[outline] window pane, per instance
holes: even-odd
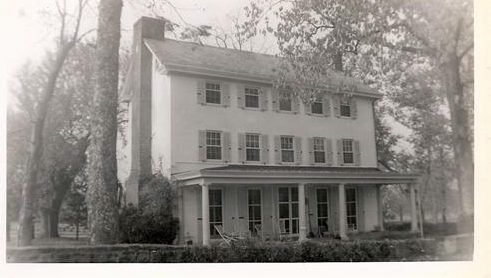
[[[352,188],[348,188],[350,189],[346,189],[346,201],[348,202],[352,202],[356,201],[356,189]]]
[[[343,156],[344,163],[354,163],[353,154],[354,153],[344,153]]]
[[[292,220],[292,233],[298,233],[298,220],[294,220],[296,219]]]
[[[287,151],[283,150],[282,153],[282,162],[294,162],[294,152],[292,151]]]
[[[318,212],[318,217],[325,217],[329,216],[327,214],[328,210],[327,209],[327,205],[325,204],[318,204],[317,208]]]
[[[246,160],[249,161],[260,161],[260,150],[258,149],[246,149]]]
[[[220,98],[220,92],[218,91],[206,90],[206,101],[207,103],[211,103],[220,104],[221,103]]]
[[[246,134],[246,147],[257,148],[259,148],[259,135],[257,134]]]
[[[258,89],[249,88],[245,88],[245,106],[247,107],[251,107],[258,108],[259,106],[259,93]]]
[[[296,203],[292,203],[292,218],[298,218],[298,204]]]
[[[221,158],[221,147],[212,147],[208,146],[207,149],[207,159],[216,159],[220,160]]]
[[[206,89],[209,90],[215,90],[219,91],[220,89],[220,84],[216,83],[208,83],[207,81],[206,85]]]
[[[248,201],[249,204],[260,204],[261,200],[260,199],[260,190],[258,189],[252,189],[248,191],[249,200]]]
[[[313,147],[315,151],[323,151],[324,149],[324,142],[323,138],[314,138],[313,143]]]
[[[294,202],[298,202],[298,188],[296,187],[291,187],[291,201]]]
[[[346,152],[351,152],[353,151],[352,144],[352,140],[348,139],[343,139],[343,151]]]
[[[279,218],[289,218],[290,214],[289,213],[289,205],[287,204],[279,204]]]
[[[281,139],[281,149],[289,149],[293,150],[293,137],[282,136]]]
[[[317,163],[325,163],[325,153],[323,152],[315,151],[314,154],[314,162]]]
[[[327,190],[323,189],[317,189],[317,202],[319,203],[323,203],[327,202]]]
[[[313,114],[321,114],[323,113],[323,109],[322,102],[315,102],[311,104],[311,109]]]
[[[209,204],[212,205],[221,205],[221,190],[209,190]]]
[[[279,103],[279,109],[285,111],[291,111],[292,109],[292,102],[290,98],[280,98]]]
[[[341,106],[340,112],[341,116],[350,117],[351,115],[350,110],[350,106],[342,105]]]
[[[288,202],[289,200],[289,192],[288,188],[284,187],[280,188],[279,189],[279,202]]]

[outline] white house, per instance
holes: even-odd
[[[284,98],[271,86],[277,75],[280,59],[274,56],[177,41],[164,37],[164,21],[142,17],[134,26],[133,59],[124,90],[129,102],[130,118],[129,125],[130,175],[125,184],[127,202],[138,204],[139,179],[159,169],[178,185],[177,216],[180,220],[179,241],[206,244],[217,235],[216,227],[222,227],[225,233],[260,232],[271,237],[292,235],[302,240],[310,233],[317,236],[329,233],[338,235],[343,239],[353,232],[383,229],[380,186],[386,184],[407,184],[411,187],[412,217],[412,230],[417,229],[414,185],[417,181],[418,175],[389,172],[377,169],[373,103],[382,96],[357,81],[334,73],[332,78],[326,79],[325,95],[314,103],[306,104],[295,98]]]

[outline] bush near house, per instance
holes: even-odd
[[[299,244],[295,242],[277,243],[250,242],[236,244],[229,247],[222,247],[217,245],[209,247],[200,247],[137,244],[95,246],[45,247],[11,248],[7,250],[7,262],[111,262],[168,263],[172,262],[187,263],[218,263],[241,262],[366,262],[399,261],[440,260],[446,259],[438,254],[437,241],[433,240],[425,240],[413,239],[411,240],[360,241],[332,241],[324,243],[310,241]]]
[[[120,241],[123,243],[143,243],[172,244],[176,238],[179,225],[178,219],[172,216],[172,214],[175,197],[175,190],[167,178],[160,173],[157,173],[150,177],[142,180],[139,198],[140,202],[138,208],[130,204],[122,209],[120,215]]]

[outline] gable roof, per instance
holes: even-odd
[[[281,58],[276,56],[232,49],[203,45],[196,43],[173,40],[167,38],[163,40],[144,39],[144,43],[153,54],[159,62],[168,71],[174,71],[208,75],[212,76],[232,78],[242,80],[255,81],[270,84],[277,77],[280,66],[282,62]],[[326,87],[333,89],[342,84],[346,84],[356,87],[354,92],[363,93],[369,96],[376,97],[382,96],[366,85],[356,79],[345,76],[338,72],[332,71],[330,78],[326,77]]]

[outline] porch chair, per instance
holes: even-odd
[[[226,234],[223,230],[223,226],[221,225],[214,225],[215,230],[217,231],[220,236],[227,245],[231,245],[232,240],[233,241],[237,241],[239,239],[235,236],[230,235]]]
[[[286,230],[286,221],[288,221],[284,219],[280,219],[279,221],[278,219],[278,224],[279,238],[281,242],[284,239],[289,239],[289,234]]]
[[[263,241],[264,241],[264,237],[263,233],[262,226],[261,224],[257,224],[253,226],[255,227],[254,228],[256,232],[257,236],[259,236],[260,240]]]

